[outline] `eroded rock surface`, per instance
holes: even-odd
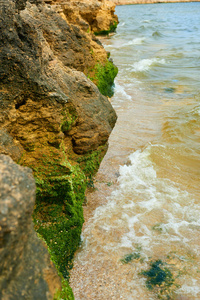
[[[87,56],[87,41],[79,33],[78,28],[69,25],[55,12],[50,7],[43,5],[38,6],[28,3],[25,9],[16,14],[14,2],[6,0],[1,6],[1,15],[5,16],[1,20],[1,33],[0,40],[1,44],[0,61],[1,65],[0,70],[1,92],[0,108],[1,112],[0,123],[11,135],[21,143],[24,148],[28,148],[30,144],[37,144],[45,141],[51,143],[51,139],[56,139],[58,144],[64,139],[61,129],[65,111],[73,110],[76,117],[67,135],[71,137],[75,153],[82,153],[96,149],[99,145],[104,145],[115,123],[116,116],[108,100],[100,94],[96,86],[81,73],[67,67],[85,70],[84,62],[89,63]]]
[[[52,299],[56,290],[61,288],[60,280],[53,265],[50,261],[49,254],[42,241],[38,239],[34,230],[31,216],[35,201],[35,183],[31,170],[20,166],[13,162],[8,156],[0,155],[0,300],[32,299],[39,300]]]
[[[115,13],[115,4],[110,0],[80,0],[82,1],[74,0],[67,1],[63,0],[46,0],[45,3],[51,3],[58,12],[71,23],[80,26],[80,28],[86,31],[92,31],[96,33],[108,33],[114,31],[118,23],[118,19]]]

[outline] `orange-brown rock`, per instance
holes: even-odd
[[[101,95],[96,86],[82,73],[73,69],[84,71],[89,68],[91,58],[86,36],[76,27],[68,24],[50,7],[42,5],[38,7],[28,3],[25,9],[16,14],[13,6],[5,2],[1,9],[5,19],[1,21],[2,28],[0,59],[1,63],[0,74],[1,81],[0,124],[13,138],[18,143],[27,151],[45,144],[53,145],[52,139],[58,147],[63,142],[71,140],[73,149],[77,153],[82,153],[96,149],[101,145],[105,144],[116,120],[116,116],[107,98]],[[63,132],[61,127],[64,120],[64,113],[73,111],[74,118],[70,130]]]
[[[80,0],[82,1],[76,0],[72,0],[68,1],[62,0],[55,0],[51,2],[54,6],[60,13],[63,17],[67,19],[71,24],[75,24],[80,26],[84,30],[88,32],[90,31],[98,33],[105,32],[109,32],[117,26],[113,26],[118,23],[118,19],[115,13],[115,4],[110,0]]]

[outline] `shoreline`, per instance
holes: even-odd
[[[147,4],[154,4],[171,3],[187,3],[196,2],[200,2],[200,0],[196,0],[192,1],[188,0],[180,0],[182,1],[176,0],[116,0],[112,1],[116,4],[116,6],[126,5],[130,5]]]

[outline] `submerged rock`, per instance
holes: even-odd
[[[20,166],[13,162],[8,156],[0,155],[0,275],[0,299],[4,300],[29,299],[45,300],[46,299],[53,299],[53,296],[57,289],[61,289],[61,283],[54,266],[50,260],[48,251],[43,242],[39,240],[33,228],[32,220],[31,216],[35,201],[35,183],[31,170]]]

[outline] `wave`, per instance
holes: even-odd
[[[147,19],[146,20],[142,20],[141,23],[150,23],[152,21]]]
[[[177,250],[182,251],[183,247],[187,252],[187,246],[193,241],[193,250],[198,253],[200,248],[196,240],[200,226],[200,207],[191,197],[187,191],[181,190],[177,184],[166,178],[159,178],[154,164],[151,160],[151,153],[154,147],[162,147],[164,152],[166,147],[159,145],[150,145],[145,149],[136,151],[129,156],[129,164],[120,167],[119,185],[118,189],[113,192],[110,200],[107,204],[96,209],[93,219],[93,223],[86,231],[90,231],[88,238],[89,243],[93,243],[99,247],[103,247],[105,251],[120,251],[125,248],[130,251],[134,250],[136,244],[142,246],[143,254],[146,258],[155,251],[159,251],[159,247],[164,245],[163,254],[170,252],[175,242]],[[118,239],[112,239],[112,233],[117,228],[119,234]],[[94,236],[92,236],[92,226],[100,233],[96,235],[96,242]],[[104,230],[104,240],[110,240],[110,243],[104,243],[101,239],[101,231]]]
[[[116,94],[119,99],[122,97],[124,98],[121,100],[125,101],[123,100],[129,100],[129,102],[132,98],[131,96],[126,93],[128,92],[126,92],[124,87],[116,82],[115,83],[115,96]]]
[[[199,139],[198,133],[196,136],[196,132],[199,132],[200,116],[200,106],[195,104],[196,105],[191,105],[191,107],[188,105],[183,106],[179,109],[171,110],[170,115],[167,120],[168,121],[163,122],[163,129],[162,127],[163,137],[164,137],[166,141],[175,142],[181,142],[185,144],[185,145],[189,143],[189,145],[191,140],[193,144],[193,149],[195,146],[194,141],[195,143],[195,140],[198,145]]]
[[[135,38],[127,43],[123,44],[122,47],[125,46],[134,45],[138,45],[143,43],[144,42],[146,38],[145,37],[141,37],[139,38]]]
[[[126,23],[124,21],[123,23],[119,23],[118,26],[119,27],[123,27]]]
[[[158,31],[156,31],[152,33],[152,36],[155,37],[160,37],[164,35],[162,34]]]
[[[124,47],[135,45],[140,45],[144,42],[146,38],[144,37],[138,37],[140,38],[135,38],[127,42],[126,42],[123,40],[120,41],[120,43],[117,43],[113,45],[105,45],[106,49],[112,49],[112,53],[115,49],[125,48]]]
[[[138,62],[134,63],[133,66],[133,71],[136,72],[141,72],[149,70],[152,65],[160,64],[164,64],[167,62],[163,59],[154,58],[152,59],[143,59]]]

